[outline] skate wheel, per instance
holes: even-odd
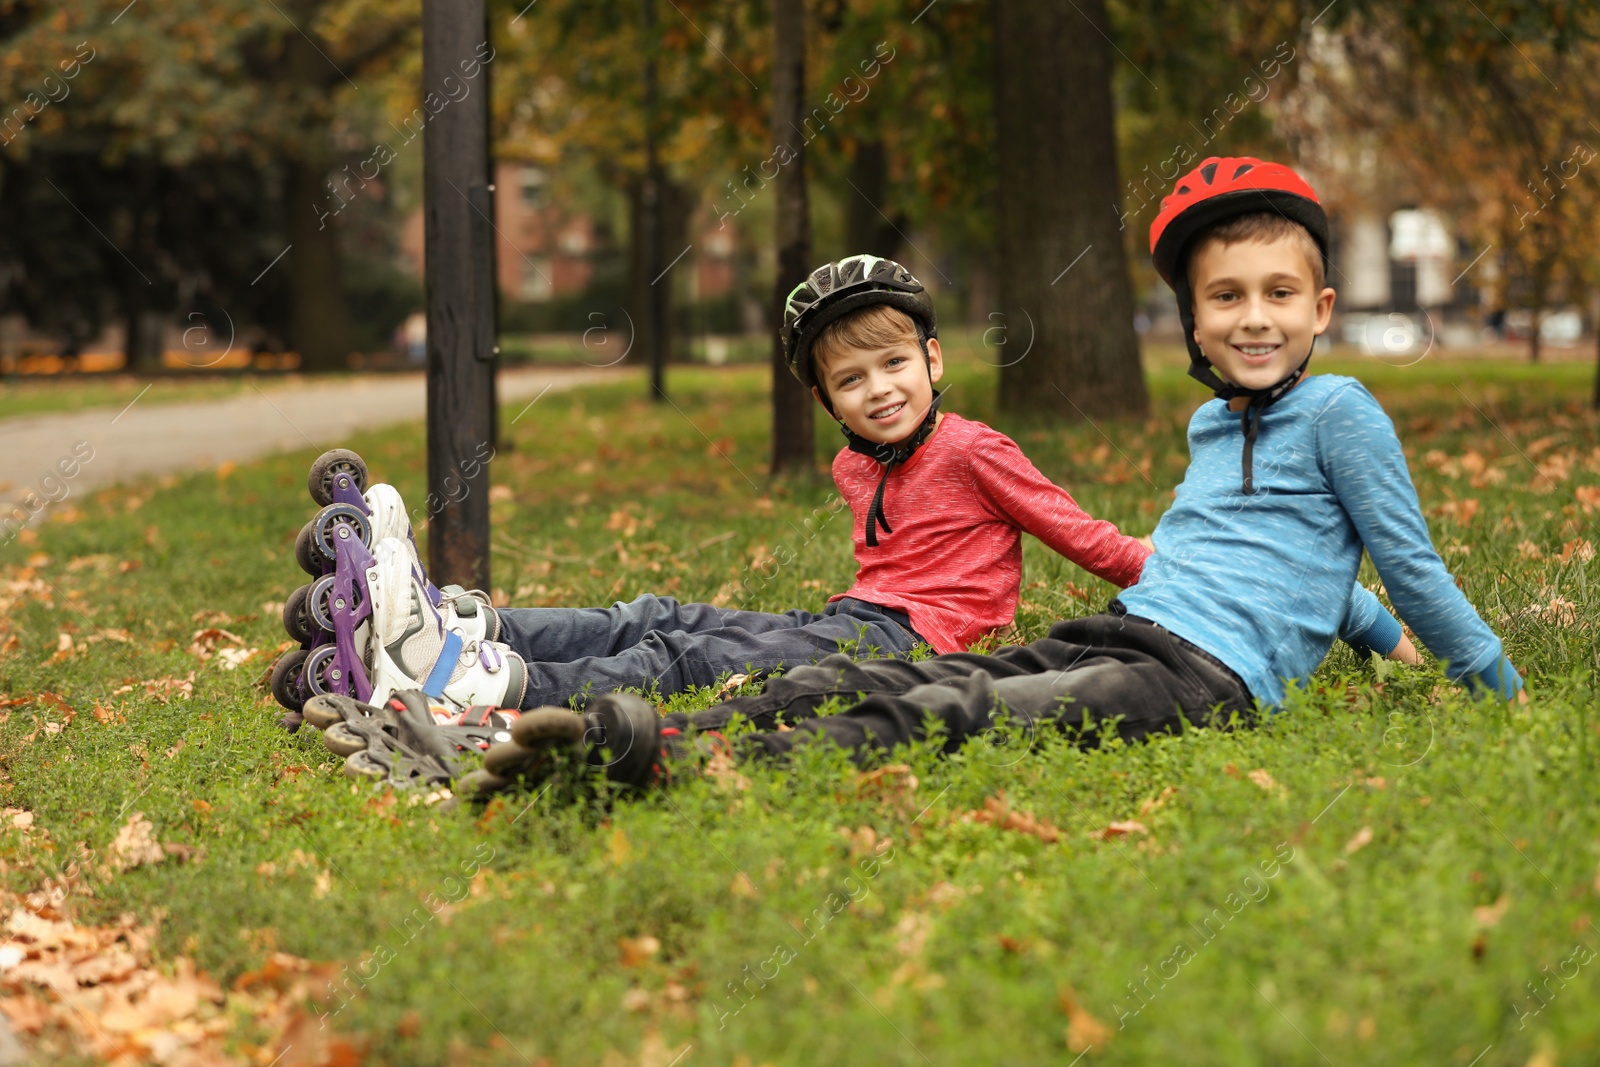
[[[284,654],[274,666],[271,677],[271,691],[281,705],[294,712],[300,712],[304,703],[304,697],[301,691],[300,678],[302,668],[310,653],[303,649],[295,649]]]
[[[353,489],[356,494],[363,494],[368,486],[368,472],[364,460],[356,453],[347,449],[334,449],[325,452],[314,461],[308,474],[308,490],[313,500],[320,506],[326,506],[333,502],[333,495],[335,488],[342,485]]]
[[[528,748],[541,747],[554,748],[563,745],[579,746],[584,741],[586,725],[582,716],[566,709],[553,707],[541,707],[522,713],[511,727],[511,739],[521,746]]]
[[[544,778],[542,771],[549,769],[552,759],[551,752],[546,749],[530,749],[514,743],[492,744],[485,754],[484,771],[511,782],[520,779]]]
[[[323,508],[312,521],[313,537],[318,552],[322,558],[330,562],[336,560],[336,545],[341,540],[353,537],[359,539],[364,546],[370,547],[371,527],[367,516],[357,507],[347,504],[332,504]]]
[[[365,752],[368,748],[368,740],[356,732],[345,721],[331,725],[323,734],[323,741],[326,748],[335,755],[348,757],[358,752]]]
[[[295,559],[303,571],[314,578],[323,574],[322,562],[315,543],[314,521],[308,521],[298,533],[295,545]]]
[[[325,730],[336,724],[354,720],[358,721],[380,714],[380,709],[344,695],[323,695],[312,697],[306,701],[302,711],[305,721],[316,729]]]
[[[282,610],[282,619],[285,631],[291,639],[306,645],[310,644],[313,636],[310,626],[310,618],[307,613],[308,599],[312,591],[312,586],[308,584],[298,587],[287,597]]]
[[[497,793],[504,792],[513,788],[515,783],[485,770],[480,769],[469,772],[456,782],[455,793],[461,796],[478,799],[485,799]]]
[[[334,632],[335,586],[335,575],[326,575],[308,587],[308,593],[305,604],[307,628],[315,627],[330,634]]]
[[[341,693],[348,694],[349,679],[344,677],[335,664],[337,645],[329,644],[317,647],[308,654],[305,662],[303,688],[311,695],[323,695]]]
[[[382,781],[389,777],[389,768],[373,758],[367,750],[364,748],[347,756],[345,761],[344,772],[347,777],[358,780]]]
[[[586,720],[595,723],[586,734],[584,743],[590,754],[589,763],[604,768],[607,777],[613,781],[640,787],[649,786],[654,779],[654,765],[660,757],[660,720],[653,706],[639,695],[613,692],[604,695],[590,705]]]

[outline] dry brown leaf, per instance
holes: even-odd
[[[149,863],[159,863],[166,855],[155,837],[153,826],[142,812],[134,812],[118,833],[109,850],[113,867],[119,870],[125,870]]]
[[[1590,542],[1582,538],[1577,538],[1565,543],[1558,558],[1563,563],[1569,563],[1575,561],[1581,563],[1591,562],[1595,557],[1595,549]]]
[[[1493,904],[1477,906],[1473,910],[1474,921],[1481,927],[1486,928],[1498,925],[1508,910],[1511,904],[1511,899],[1508,894],[1502,894]]]
[[[1112,821],[1106,827],[1088,834],[1092,839],[1104,841],[1108,841],[1135,834],[1149,835],[1149,829],[1137,820]]]
[[[1028,834],[1047,844],[1055,844],[1061,840],[1061,831],[1046,821],[1038,819],[1030,812],[1011,809],[1002,790],[997,796],[986,798],[983,809],[964,813],[958,817],[960,821],[990,824],[1002,829]]]
[[[615,827],[610,836],[608,853],[611,863],[616,866],[620,866],[627,862],[632,852],[632,847],[621,827]]]
[[[1370,826],[1364,826],[1345,844],[1344,851],[1346,855],[1351,855],[1370,844],[1374,836]]]
[[[749,899],[755,898],[758,894],[756,887],[748,875],[741,871],[734,878],[730,886],[730,894],[736,898]]]
[[[918,779],[911,772],[909,765],[897,764],[882,767],[858,774],[856,780],[856,790],[859,795],[884,801],[903,807],[908,806],[918,785]]]
[[[1139,815],[1144,816],[1149,815],[1163,807],[1167,801],[1178,793],[1178,788],[1170,785],[1163,788],[1156,797],[1147,799],[1140,804]]]
[[[1270,793],[1281,788],[1272,776],[1264,769],[1258,768],[1248,772],[1247,778],[1264,791]]]
[[[630,968],[640,966],[658,953],[661,947],[660,941],[652,935],[644,935],[637,938],[618,938],[618,944],[623,966]]]
[[[1072,988],[1068,986],[1062,988],[1059,997],[1060,1010],[1068,1017],[1066,1040],[1070,1051],[1080,1055],[1095,1046],[1104,1046],[1112,1040],[1113,1032],[1109,1026],[1095,1017],[1080,1005]]]

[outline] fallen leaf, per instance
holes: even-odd
[[[1133,834],[1141,834],[1148,835],[1150,830],[1141,823],[1135,820],[1113,821],[1100,830],[1092,832],[1089,836],[1093,839],[1107,841],[1116,839]]]
[[[907,764],[896,764],[878,768],[868,772],[858,773],[855,783],[856,793],[863,797],[880,800],[904,808],[910,808],[914,803],[913,795],[918,785],[918,780]]]
[[[1003,791],[996,796],[986,798],[983,809],[967,812],[959,816],[959,821],[989,824],[1001,829],[1027,834],[1035,837],[1045,844],[1055,844],[1061,840],[1061,831],[1046,821],[1038,819],[1031,813],[1010,808]]]
[[[1370,826],[1364,826],[1344,845],[1344,852],[1348,855],[1353,854],[1370,844],[1374,836]]]
[[[735,897],[745,899],[752,899],[758,895],[756,887],[748,875],[741,871],[734,878],[730,886],[730,893]]]
[[[221,664],[222,669],[231,671],[261,654],[261,648],[224,648],[217,651],[217,657]]]
[[[1278,784],[1266,770],[1258,768],[1250,771],[1246,777],[1264,791],[1270,793],[1280,788]]]
[[[1080,1005],[1072,988],[1068,986],[1062,989],[1059,996],[1060,1009],[1068,1018],[1066,1039],[1069,1050],[1080,1055],[1092,1047],[1108,1044],[1112,1040],[1113,1032],[1108,1025],[1095,1017]]]
[[[1558,558],[1563,563],[1569,563],[1575,561],[1581,563],[1591,562],[1595,557],[1595,550],[1591,543],[1582,538],[1577,538],[1565,543]]]
[[[1149,798],[1142,802],[1139,811],[1140,816],[1148,815],[1163,807],[1166,801],[1179,793],[1176,786],[1166,786],[1155,798]]]
[[[1493,904],[1478,906],[1473,909],[1473,917],[1476,924],[1481,927],[1488,928],[1498,925],[1508,910],[1511,904],[1511,899],[1508,894],[1502,894]]]
[[[643,964],[659,952],[662,943],[652,935],[644,935],[637,938],[619,938],[618,943],[623,966],[631,968]]]
[[[109,850],[113,867],[119,870],[126,870],[145,864],[159,863],[166,856],[161,845],[155,838],[153,826],[142,812],[133,812],[112,843]]]

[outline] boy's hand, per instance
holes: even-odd
[[[1154,552],[1154,547],[1152,538],[1148,535],[1135,538],[1137,541],[1151,551]]]
[[[1422,658],[1408,636],[1403,633],[1397,645],[1386,655],[1386,659],[1402,663],[1414,667],[1422,665]]]
[[[1518,691],[1514,702],[1522,706],[1527,704],[1531,701],[1525,688]]]

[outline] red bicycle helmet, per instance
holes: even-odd
[[[1150,232],[1151,253],[1160,276],[1176,289],[1187,245],[1199,232],[1229,218],[1257,212],[1276,212],[1304,226],[1316,241],[1326,262],[1329,240],[1327,219],[1313,188],[1289,167],[1249,157],[1212,157],[1179,179],[1173,193],[1165,197]]]
[[[1304,374],[1312,352],[1289,375],[1267,389],[1249,389],[1222,381],[1211,366],[1195,338],[1193,300],[1184,264],[1192,241],[1214,225],[1240,215],[1272,211],[1304,227],[1316,241],[1327,270],[1329,239],[1327,218],[1313,188],[1291,168],[1251,157],[1210,157],[1178,180],[1173,193],[1164,198],[1150,232],[1150,247],[1156,270],[1174,291],[1190,357],[1189,375],[1211,388],[1217,397],[1226,401],[1244,396],[1250,401],[1240,414],[1245,439],[1243,453],[1243,492],[1253,493],[1252,455],[1262,412],[1292,388]]]

